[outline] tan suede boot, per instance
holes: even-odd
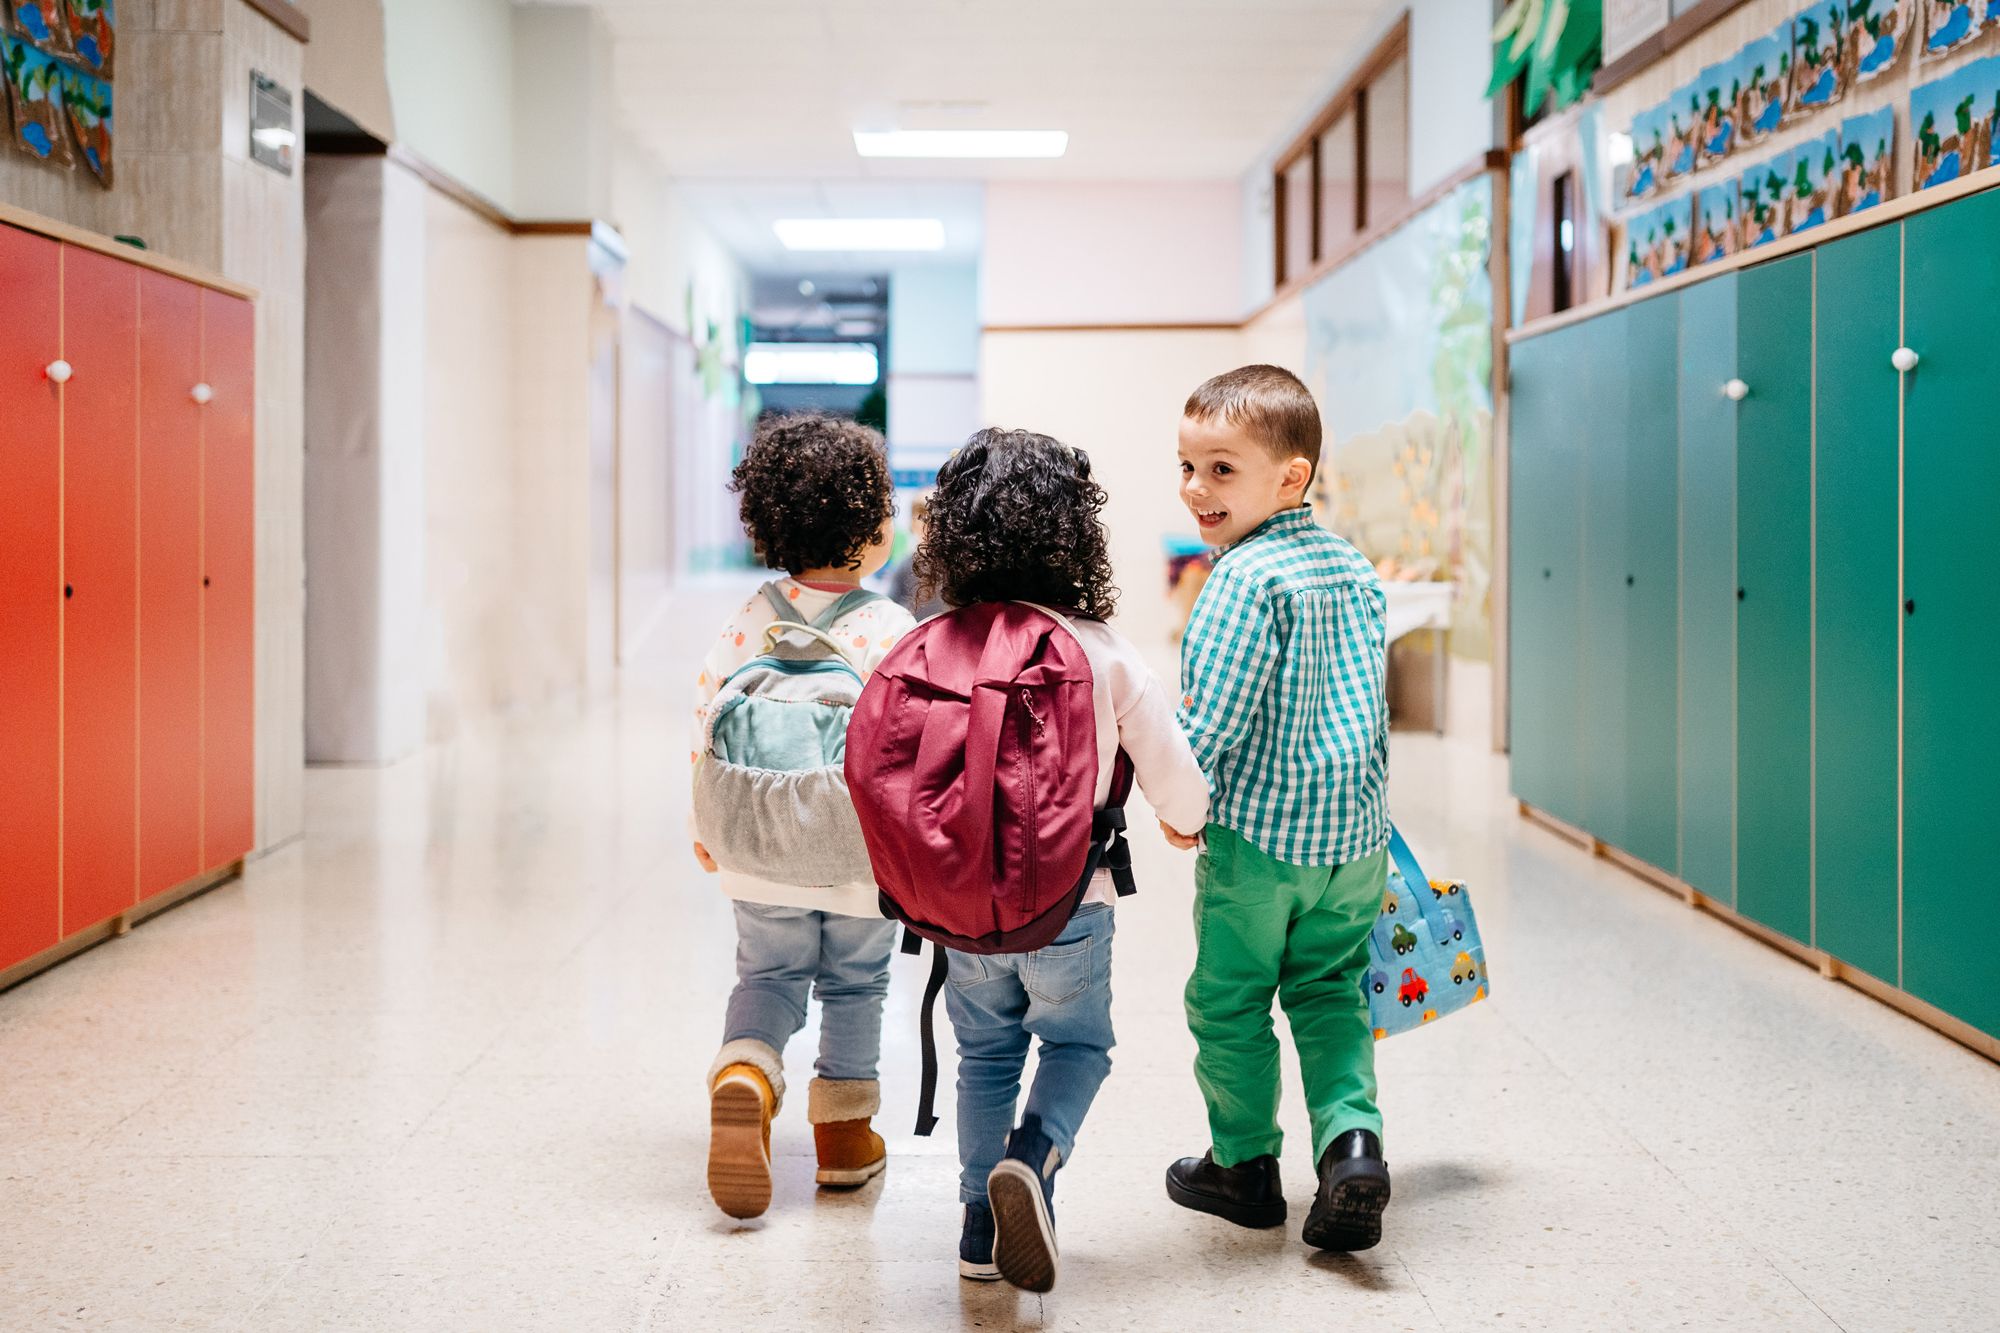
[[[871,1117],[880,1110],[879,1082],[872,1080],[832,1080],[816,1078],[810,1086],[808,1116],[813,1125],[818,1167],[815,1180],[823,1187],[856,1188],[880,1173],[886,1167],[886,1144],[871,1128]]]
[[[710,1074],[711,1131],[707,1176],[711,1196],[726,1215],[743,1219],[758,1217],[768,1208],[771,1196],[771,1123],[782,1100],[783,1082],[777,1053],[761,1042],[739,1041],[726,1044]]]

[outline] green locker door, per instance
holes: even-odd
[[[1896,708],[1900,609],[1898,587],[1898,378],[1888,359],[1900,342],[1901,228],[1890,225],[1820,248],[1814,287],[1822,317],[1817,328],[1816,373],[1814,747],[1814,945],[1886,981],[1897,981]]]
[[[1637,375],[1628,346],[1633,310],[1619,309],[1589,321],[1571,371],[1584,448],[1583,599],[1582,773],[1586,787],[1583,826],[1603,841],[1621,849],[1629,847],[1626,760],[1630,661],[1628,494],[1630,431],[1628,385]]]
[[[1738,366],[1749,393],[1739,406],[1737,444],[1738,581],[1737,650],[1737,752],[1738,772],[1737,907],[1743,914],[1796,940],[1807,941],[1811,930],[1810,824],[1811,546],[1813,256],[1808,253],[1742,271],[1739,281]]]
[[[1737,376],[1737,277],[1728,275],[1687,288],[1681,295],[1678,390],[1680,467],[1680,595],[1679,876],[1711,899],[1735,906],[1736,630],[1736,492],[1737,404],[1726,395],[1727,384]]]
[[[1678,361],[1682,296],[1670,294],[1637,303],[1629,309],[1626,360],[1626,537],[1628,558],[1624,574],[1627,634],[1627,678],[1624,781],[1626,798],[1624,850],[1651,865],[1678,874],[1677,754],[1678,712]]]
[[[1992,689],[1996,572],[2000,570],[2000,526],[1994,522],[1995,497],[2000,495],[2000,429],[1992,412],[1993,351],[2000,342],[2000,266],[1991,262],[1993,238],[2000,233],[2000,194],[1986,193],[1912,218],[1905,224],[1905,342],[1922,360],[1904,382],[1904,647],[1902,980],[1906,990],[1989,1033],[2000,1036],[2000,968],[1993,927],[2000,907],[1991,885],[2000,860],[2000,711]]]
[[[1572,358],[1584,339],[1585,327],[1574,326],[1519,343],[1511,349],[1510,436],[1510,746],[1513,789],[1518,798],[1559,818],[1579,823],[1582,787],[1577,770],[1578,737],[1575,696],[1580,681],[1577,574],[1580,555],[1580,504],[1577,418],[1571,396],[1574,382]]]

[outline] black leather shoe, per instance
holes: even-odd
[[[1228,1168],[1216,1165],[1210,1152],[1199,1158],[1182,1158],[1167,1169],[1166,1187],[1169,1198],[1184,1207],[1215,1215],[1245,1228],[1268,1228],[1282,1225],[1286,1219],[1286,1206],[1279,1180],[1279,1165],[1276,1156],[1264,1155]]]
[[[1303,1229],[1304,1242],[1317,1249],[1348,1252],[1366,1250],[1378,1244],[1381,1236],[1381,1218],[1391,1196],[1391,1179],[1377,1135],[1367,1130],[1352,1130],[1338,1136],[1328,1147],[1318,1163],[1319,1188]]]

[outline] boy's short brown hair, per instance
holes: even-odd
[[[1189,395],[1183,416],[1201,422],[1217,421],[1240,427],[1279,459],[1306,458],[1316,475],[1320,463],[1322,431],[1318,407],[1306,386],[1290,372],[1272,365],[1256,363],[1211,378]]]

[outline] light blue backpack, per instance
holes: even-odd
[[[1401,833],[1392,828],[1388,882],[1382,909],[1369,938],[1370,965],[1365,984],[1376,1039],[1421,1027],[1486,997],[1490,988],[1483,946],[1465,883],[1426,878]]]

